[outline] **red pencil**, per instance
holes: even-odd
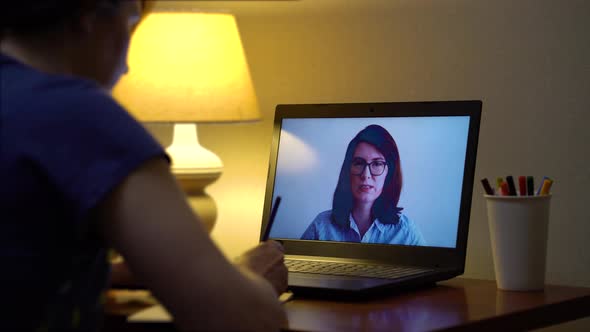
[[[508,183],[505,181],[504,180],[501,184],[501,194],[504,196],[508,196],[510,195],[509,186],[508,188]]]
[[[521,196],[526,196],[527,194],[526,181],[526,177],[524,176],[520,176],[518,177],[519,187],[519,191]]]

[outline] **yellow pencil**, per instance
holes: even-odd
[[[502,177],[497,177],[496,180],[497,188],[497,192],[500,193],[501,191],[500,189],[502,185],[502,181],[503,183],[504,181]]]
[[[545,179],[544,179],[540,193],[540,195],[548,195],[553,182],[554,181],[548,178],[547,178]]]

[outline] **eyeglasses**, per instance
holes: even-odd
[[[351,175],[360,175],[365,171],[365,167],[369,166],[369,170],[372,176],[377,176],[382,175],[384,171],[386,166],[386,162],[381,160],[375,160],[369,163],[367,163],[364,159],[360,158],[354,158],[351,165]]]

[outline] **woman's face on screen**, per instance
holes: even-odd
[[[382,153],[378,151],[376,147],[366,142],[360,142],[357,146],[353,154],[350,176],[351,188],[355,204],[362,203],[372,203],[381,195],[386,177],[388,172],[386,161]]]

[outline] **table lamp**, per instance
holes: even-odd
[[[223,165],[219,157],[199,144],[196,123],[210,123],[252,121],[260,118],[256,97],[234,16],[226,13],[200,12],[163,12],[150,12],[138,26],[131,41],[128,57],[130,71],[118,83],[113,90],[113,96],[139,121],[149,123],[174,123],[172,144],[166,149],[172,160],[172,170],[193,203],[200,198],[199,215],[208,214],[207,209],[215,208],[213,200],[205,194],[204,188],[221,176]],[[213,212],[212,220],[203,220],[212,229],[216,213]]]

